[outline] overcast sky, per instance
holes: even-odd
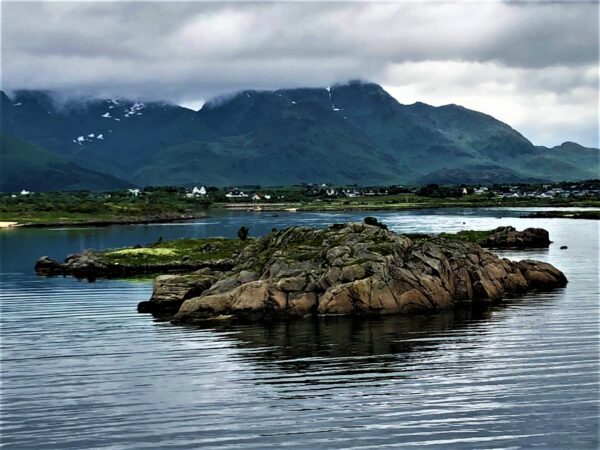
[[[305,86],[323,86],[358,78],[380,83],[403,104],[421,101],[435,105],[455,103],[494,115],[517,129],[537,145],[556,145],[569,139],[590,146],[598,146],[598,102],[599,96],[598,41],[598,2],[506,2],[491,0],[455,2],[406,1],[396,2],[209,3],[203,2],[76,2],[62,3],[2,2],[2,89],[51,89],[72,95],[115,96],[170,101],[197,107],[214,95],[250,88],[259,89]]]

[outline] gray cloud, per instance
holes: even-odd
[[[122,96],[190,103],[245,88],[263,89],[300,86],[321,86],[353,78],[369,79],[386,85],[400,101],[424,100],[434,104],[456,102],[493,114],[521,130],[536,143],[555,144],[556,140],[577,139],[588,145],[597,145],[598,109],[598,3],[514,2],[487,1],[475,2],[416,2],[314,3],[94,2],[3,2],[2,7],[2,83],[5,90],[28,88],[59,90],[71,95]]]

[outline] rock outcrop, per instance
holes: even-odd
[[[46,256],[41,256],[34,266],[37,274],[47,276],[63,276],[70,275],[82,279],[94,280],[98,278],[117,278],[130,277],[148,274],[169,273],[187,273],[204,269],[213,270],[231,270],[235,262],[229,259],[213,260],[202,262],[198,262],[182,260],[165,263],[154,263],[126,265],[115,262],[108,261],[99,254],[92,251],[86,251],[70,255],[61,263]]]
[[[550,289],[563,286],[567,283],[565,276],[550,264],[534,261],[513,262],[483,250],[479,245],[441,238],[413,240],[378,227],[362,224],[345,224],[322,229],[295,227],[272,233],[248,245],[237,258],[232,270],[218,273],[208,270],[184,276],[157,279],[152,299],[139,305],[142,311],[178,310],[173,320],[183,322],[225,317],[248,318],[263,318],[275,316],[303,316],[309,314],[388,314],[451,309],[461,303],[499,302],[503,297],[520,294],[532,289]]]
[[[491,248],[521,249],[526,248],[547,248],[551,243],[548,231],[541,228],[528,228],[522,231],[518,231],[513,227],[508,226],[504,227],[500,227],[492,231],[491,235],[486,241],[481,243],[482,247]]]

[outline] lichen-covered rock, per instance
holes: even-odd
[[[531,289],[546,289],[564,286],[567,281],[562,272],[548,264],[535,261],[512,262],[498,257],[475,244],[440,238],[413,241],[407,237],[373,226],[355,223],[321,229],[294,227],[272,233],[248,245],[237,258],[231,271],[219,275],[211,286],[192,298],[189,290],[172,281],[176,299],[182,300],[182,291],[188,298],[183,301],[173,320],[183,322],[226,316],[260,318],[279,316],[299,316],[309,314],[390,314],[417,311],[450,309],[459,303],[496,302],[507,296],[518,294]],[[155,291],[155,295],[168,287],[166,283]]]

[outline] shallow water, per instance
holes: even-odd
[[[597,448],[599,415],[599,347],[598,221],[559,219],[519,219],[520,211],[486,209],[374,213],[396,231],[425,232],[488,229],[501,225],[540,226],[549,230],[554,244],[547,250],[502,253],[513,259],[534,258],[550,262],[564,271],[570,281],[565,289],[518,298],[487,311],[362,320],[335,318],[211,328],[173,326],[136,313],[136,303],[149,297],[152,286],[147,282],[103,281],[89,283],[67,278],[40,279],[31,270],[36,257],[45,254],[58,258],[86,248],[107,248],[188,236],[234,236],[241,225],[248,225],[254,236],[292,224],[317,225],[361,219],[364,214],[287,213],[234,213],[193,223],[81,229],[23,229],[0,232],[2,254],[0,279],[2,383],[1,387],[2,425],[1,442],[5,448],[261,448],[277,447],[322,448]]]

